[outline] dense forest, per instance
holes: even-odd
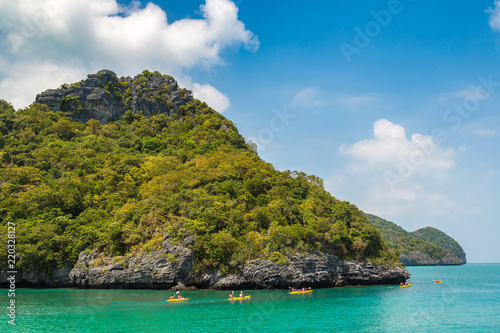
[[[415,237],[440,247],[448,251],[459,259],[465,263],[466,261],[466,255],[460,244],[451,237],[446,234],[440,230],[432,227],[425,227],[412,232],[411,231],[411,235]]]
[[[256,258],[264,258],[283,263],[294,253],[331,253],[347,259],[370,260],[375,263],[394,265],[398,257],[385,243],[380,233],[353,204],[336,199],[323,189],[322,179],[301,172],[279,171],[258,157],[255,144],[245,141],[233,123],[199,100],[191,99],[180,105],[180,112],[172,112],[145,117],[141,112],[128,111],[119,119],[112,119],[104,124],[92,118],[85,123],[71,121],[72,112],[81,112],[81,106],[66,104],[66,112],[54,111],[46,105],[37,103],[16,111],[8,102],[0,100],[0,208],[1,224],[0,256],[6,263],[7,220],[16,223],[18,269],[26,271],[43,271],[65,266],[72,268],[80,252],[96,250],[109,256],[117,256],[135,252],[150,252],[161,246],[165,233],[174,242],[180,243],[186,237],[193,236],[198,270],[218,269],[222,273],[237,272],[241,264]]]
[[[366,214],[369,221],[379,229],[388,246],[396,250],[402,255],[412,256],[413,252],[420,252],[432,260],[440,260],[448,256],[453,256],[457,262],[466,263],[464,251],[454,239],[437,229],[429,227],[424,228],[411,232],[405,230],[394,223],[371,214]]]

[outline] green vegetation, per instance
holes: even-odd
[[[461,257],[450,251],[451,246],[442,246],[454,243],[461,249],[461,248],[453,239],[437,229],[428,227],[412,232],[408,232],[402,228],[391,222],[370,214],[365,214],[368,219],[381,233],[386,243],[392,248],[396,249],[400,254],[409,255],[416,251],[426,254],[431,260],[439,260],[450,254],[457,256],[460,260]],[[430,238],[434,241],[429,241]],[[463,257],[465,260],[465,253]]]
[[[454,239],[443,232],[435,228],[430,227],[426,227],[415,231],[410,234],[415,237],[423,240],[445,249],[465,263],[466,259],[466,256],[464,251],[460,245]]]
[[[193,236],[198,270],[219,269],[224,273],[237,271],[242,263],[258,258],[265,258],[284,263],[295,253],[331,253],[347,259],[369,259],[376,263],[391,265],[397,262],[397,256],[385,244],[379,232],[354,205],[336,199],[324,190],[322,179],[299,172],[278,171],[256,155],[255,144],[246,142],[231,122],[198,100],[186,102],[175,112],[147,117],[127,111],[123,119],[104,124],[92,119],[85,124],[70,121],[67,113],[51,111],[46,105],[35,104],[15,112],[11,105],[0,99],[0,217],[0,260],[6,263],[7,221],[16,222],[18,269],[42,271],[64,266],[73,267],[80,252],[96,250],[112,257],[134,252],[150,252],[160,248],[164,233],[168,232],[172,242],[180,244],[186,237]],[[66,98],[69,110],[74,103],[71,96]],[[109,93],[119,90],[110,84]],[[168,257],[169,261],[176,262],[176,257]],[[142,76],[159,74],[148,72]]]

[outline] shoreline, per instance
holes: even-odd
[[[18,273],[16,284],[19,288],[69,288],[92,289],[143,289],[181,291],[190,290],[228,290],[235,289],[258,290],[285,290],[289,287],[324,288],[354,286],[381,285],[391,285],[405,282],[411,276],[407,269],[399,266],[389,267],[373,265],[369,262],[360,263],[352,261],[344,261],[333,255],[294,255],[286,265],[263,259],[254,260],[244,265],[238,274],[221,275],[218,271],[206,272],[202,274],[196,274],[191,270],[196,260],[189,253],[174,263],[166,261],[158,252],[142,256],[131,256],[126,263],[106,262],[100,255],[82,253],[74,269],[66,268],[54,270],[51,275],[43,273]],[[101,267],[93,264],[96,260],[105,263]]]

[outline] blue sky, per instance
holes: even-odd
[[[463,246],[470,262],[500,262],[500,225],[497,211],[500,183],[499,147],[500,143],[500,8],[494,0],[484,1],[291,1],[283,2],[208,0],[135,2],[108,0],[42,0],[36,8],[28,0],[12,1],[0,0],[0,97],[9,100],[17,107],[28,106],[38,92],[80,79],[103,68],[114,70],[119,75],[134,75],[146,68],[174,75],[181,83],[237,124],[244,137],[257,143],[260,155],[279,169],[301,170],[325,179],[325,188],[338,198],[349,201],[365,211],[393,221],[410,231],[429,225],[445,231]]]

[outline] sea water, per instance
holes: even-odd
[[[189,301],[174,303],[166,302],[172,292],[153,290],[93,290],[71,289],[16,289],[16,326],[9,325],[7,289],[1,294],[0,299],[4,313],[0,325],[0,332],[327,332],[500,332],[500,264],[468,264],[463,266],[433,267],[409,267],[412,287],[402,288],[396,285],[319,289],[315,289],[311,294],[290,295],[287,291],[243,291],[245,295],[251,295],[251,299],[242,301],[227,301],[229,291],[215,291],[205,290],[182,292],[182,297],[190,297]],[[442,284],[434,284],[435,279],[443,280]]]

